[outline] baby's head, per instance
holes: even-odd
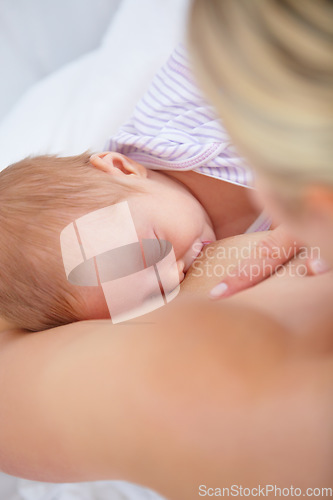
[[[107,152],[91,156],[87,153],[70,157],[41,156],[27,159],[10,166],[0,173],[0,316],[16,326],[36,331],[84,319],[109,318],[109,313],[101,287],[84,287],[73,285],[67,281],[60,248],[60,233],[67,225],[85,214],[127,200],[139,240],[157,238],[170,241],[173,246],[181,279],[202,247],[202,241],[214,239],[214,234],[206,212],[196,198],[180,183],[162,173],[148,170],[143,166],[118,153]]]

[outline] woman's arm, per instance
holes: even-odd
[[[111,326],[109,321],[78,323],[39,333],[7,332],[0,337],[0,385],[1,395],[0,418],[0,468],[11,474],[44,481],[65,482],[105,479],[125,479],[153,488],[170,498],[189,499],[196,498],[200,484],[227,486],[231,484],[287,480],[292,469],[294,483],[303,484],[307,476],[318,482],[325,476],[324,470],[315,464],[326,451],[327,425],[320,421],[321,434],[315,443],[307,438],[314,422],[321,419],[307,407],[312,404],[322,414],[322,402],[313,400],[312,393],[314,388],[323,386],[320,371],[315,367],[308,372],[300,367],[294,374],[288,337],[270,321],[247,310],[198,301],[188,302],[180,299],[138,321]]]
[[[210,467],[206,466],[212,459],[218,439],[222,447],[225,424],[230,429],[230,422],[226,422],[225,410],[235,405],[239,406],[261,371],[274,371],[281,358],[283,347],[280,340],[273,336],[274,327],[264,320],[247,313],[257,330],[264,328],[273,342],[265,356],[257,364],[259,352],[247,345],[246,351],[237,347],[243,337],[242,326],[233,311],[223,314],[213,305],[175,301],[169,306],[144,317],[146,321],[116,325],[108,321],[78,323],[39,333],[28,334],[9,332],[2,336],[0,342],[0,377],[1,397],[0,416],[1,468],[12,474],[47,481],[75,481],[114,478],[122,478],[149,485],[162,491],[170,480],[173,484],[184,480],[188,488],[195,485],[198,477],[210,477]],[[237,349],[233,361],[226,353],[226,345],[228,350]],[[218,453],[224,468],[226,457],[222,449]],[[260,349],[265,349],[266,340],[259,341]],[[187,464],[191,464],[187,478]]]

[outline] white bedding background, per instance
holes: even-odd
[[[146,89],[151,79],[157,70],[165,61],[176,44],[183,38],[186,12],[188,0],[122,0],[105,33],[100,46],[95,50],[84,55],[32,86],[0,123],[0,171],[10,163],[32,154],[46,153],[77,154],[89,148],[101,149],[107,136],[116,131],[123,121],[129,117],[134,106]],[[83,4],[91,0],[81,0]]]
[[[26,89],[42,78],[58,69],[66,63],[73,61],[81,55],[98,47],[103,34],[110,23],[111,18],[122,0],[28,0],[0,0],[0,64],[2,77],[0,84],[0,121],[11,108]]]
[[[87,149],[98,150],[102,148],[106,139],[129,117],[134,106],[146,89],[155,72],[165,61],[174,47],[183,37],[188,0],[57,0],[29,0],[0,0],[0,25],[2,29],[0,40],[0,60],[2,64],[0,86],[1,100],[0,113],[6,110],[6,91],[10,103],[30,84],[28,89],[5,116],[0,115],[0,171],[11,163],[29,155],[44,153],[77,154]],[[71,484],[55,484],[35,482],[13,477],[0,472],[0,500],[160,500],[159,496],[148,490],[120,481],[105,481]],[[85,23],[86,28],[81,52],[96,45],[98,38],[95,30],[102,29],[100,45],[94,50],[84,54],[35,83],[37,77],[50,72],[62,62],[68,61],[80,52],[79,42],[82,31],[72,28],[76,38],[66,42],[55,36],[59,31],[66,35],[66,13],[70,7],[77,10],[77,23]],[[58,26],[48,29],[40,30],[47,7],[55,4],[63,10],[63,23],[55,18]],[[8,21],[12,19],[20,19],[27,32],[25,46],[19,29],[8,30]],[[14,57],[19,52],[20,44],[25,47],[22,61]],[[33,30],[39,30],[38,36],[29,36],[29,27]],[[103,8],[103,14],[94,12],[98,7]],[[57,45],[48,39],[52,34]],[[23,70],[20,81],[20,66]],[[63,53],[56,52],[57,46]],[[35,4],[44,5],[38,9]]]

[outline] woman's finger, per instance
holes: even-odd
[[[331,270],[330,269],[330,268],[324,260],[320,259],[308,259],[307,263],[308,273],[310,275],[316,275],[325,273]]]
[[[223,281],[210,290],[210,297],[213,299],[226,298],[240,291],[253,286],[270,276],[280,267],[295,257],[299,250],[301,245],[285,230],[283,226],[278,226],[277,228],[265,234],[263,239],[253,246],[250,256],[244,259],[239,259],[237,264],[234,268],[232,276],[226,276]]]

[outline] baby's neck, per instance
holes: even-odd
[[[195,196],[205,209],[212,222],[216,237],[220,239],[238,234],[244,233],[249,226],[255,221],[259,214],[259,209],[254,206],[250,199],[248,188],[236,185],[191,171],[168,171],[162,173],[180,182]]]

